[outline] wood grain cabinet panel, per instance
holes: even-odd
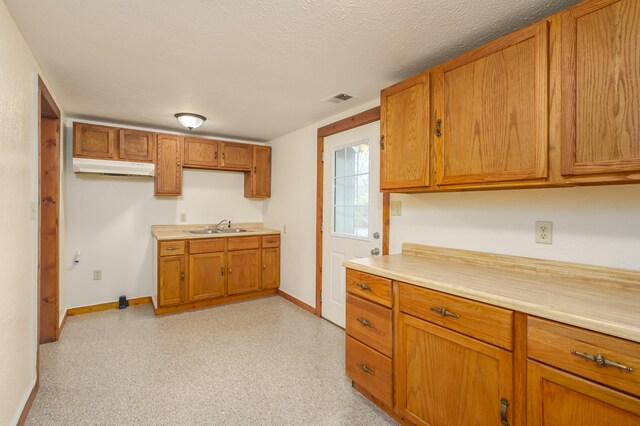
[[[260,290],[261,284],[261,257],[259,248],[252,250],[240,250],[227,253],[227,257],[228,275],[227,279],[228,287],[228,294],[232,295]]]
[[[174,135],[159,134],[157,137],[157,153],[156,166],[155,189],[155,195],[181,195],[182,191],[182,157],[183,137]]]
[[[393,353],[392,340],[393,333],[392,324],[392,313],[391,309],[383,307],[356,296],[347,293],[346,298],[346,333],[356,339],[388,357],[392,357]]]
[[[640,173],[627,174],[640,171],[640,5],[637,0],[593,0],[584,2],[562,14],[562,171],[567,176],[596,174],[621,173],[618,177],[600,178],[605,181],[640,179]],[[598,182],[598,178],[585,181]]]
[[[439,88],[435,103],[439,112],[441,136],[434,139],[437,146],[437,185],[474,184],[540,179],[547,178],[548,130],[547,126],[548,70],[548,23],[543,21],[503,37],[493,42],[445,63],[438,68],[437,77]]]
[[[500,424],[502,400],[513,403],[513,365],[511,352],[492,346],[405,314],[399,314],[399,346],[397,354],[396,394],[399,413],[410,421],[417,425],[443,426],[456,425],[489,425]],[[512,409],[507,408],[506,420],[512,424]]]
[[[266,198],[270,197],[271,189],[271,147],[265,146],[253,145],[253,165],[251,171],[245,174],[245,198]]]
[[[363,344],[350,336],[346,336],[346,372],[348,377],[368,391],[381,401],[389,406],[393,404],[392,371],[392,360]]]
[[[156,150],[156,133],[130,129],[119,129],[119,159],[122,160],[137,162],[154,162]]]
[[[116,160],[118,157],[118,148],[117,143],[118,133],[118,129],[111,127],[74,122],[73,129],[74,134],[73,157],[91,158],[109,160]]]
[[[252,168],[253,146],[254,145],[228,142],[221,141],[220,144],[221,158],[220,163],[220,167],[226,169],[244,171],[250,171]]]
[[[189,257],[189,274],[188,301],[194,301],[224,296],[225,292],[225,256],[223,252],[209,253],[191,254]]]
[[[640,424],[640,400],[620,392],[601,386],[565,372],[530,361],[528,365],[527,398],[528,404],[527,417],[529,426],[561,426],[568,425],[591,426],[634,426]]]
[[[203,168],[216,168],[219,164],[219,146],[220,142],[216,140],[190,137],[186,137],[184,140],[184,167]]]
[[[173,256],[159,257],[158,285],[159,305],[163,306],[179,304],[185,302],[185,293],[184,289],[185,275],[185,255],[180,256]]]
[[[261,252],[262,258],[262,288],[265,289],[278,288],[280,283],[280,248],[263,248]]]
[[[392,307],[392,285],[391,280],[377,276],[350,269],[346,270],[346,291],[368,300],[372,301],[387,307]]]
[[[429,129],[430,109],[430,72],[425,72],[381,91],[381,117],[380,186],[382,190],[420,188],[429,187],[430,169],[430,133]]]

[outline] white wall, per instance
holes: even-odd
[[[378,101],[373,101],[362,106],[331,117],[270,141],[272,148],[272,197],[265,202],[264,211],[265,226],[281,230],[281,290],[312,306],[315,306],[315,225],[316,203],[316,165],[317,129],[325,125],[369,109],[378,105]],[[286,233],[283,232],[286,224]]]
[[[158,224],[178,224],[181,212],[187,213],[187,223],[215,223],[226,218],[234,222],[262,222],[263,201],[244,198],[244,173],[183,169],[183,195],[179,197],[154,197],[153,178],[76,174],[67,166],[66,173],[66,233],[65,252],[61,259],[61,266],[66,272],[64,287],[64,307],[69,308],[115,301],[122,295],[132,298],[152,295],[156,288],[152,278],[152,249],[151,226]],[[72,143],[71,129],[67,127],[66,163],[71,165]],[[102,269],[102,280],[93,280],[94,269]],[[73,259],[77,251],[81,251],[80,264],[74,264]]]
[[[402,201],[402,216],[392,216],[390,222],[390,253],[400,253],[402,242],[408,242],[521,256],[549,259],[640,270],[640,185],[592,187],[422,194],[392,194],[391,201]],[[535,244],[534,224],[538,220],[548,220],[553,222],[553,245]]]
[[[37,99],[38,95],[37,80],[40,69],[2,1],[0,1],[0,236],[0,257],[2,264],[0,271],[0,371],[0,425],[15,424],[36,381],[37,327],[37,283],[36,279],[37,255],[36,235],[37,227],[37,211],[31,212],[31,206],[37,207]]]

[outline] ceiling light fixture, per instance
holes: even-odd
[[[190,131],[199,127],[203,124],[207,117],[198,114],[188,113],[176,113],[175,116],[179,123],[184,127],[190,130]]]

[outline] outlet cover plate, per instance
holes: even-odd
[[[535,221],[535,239],[536,243],[541,244],[552,244],[553,224],[551,221]]]

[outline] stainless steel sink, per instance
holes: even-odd
[[[188,232],[191,234],[230,234],[237,233],[252,232],[246,229],[236,228],[232,228],[216,229],[208,228],[210,229],[206,229],[194,230]]]

